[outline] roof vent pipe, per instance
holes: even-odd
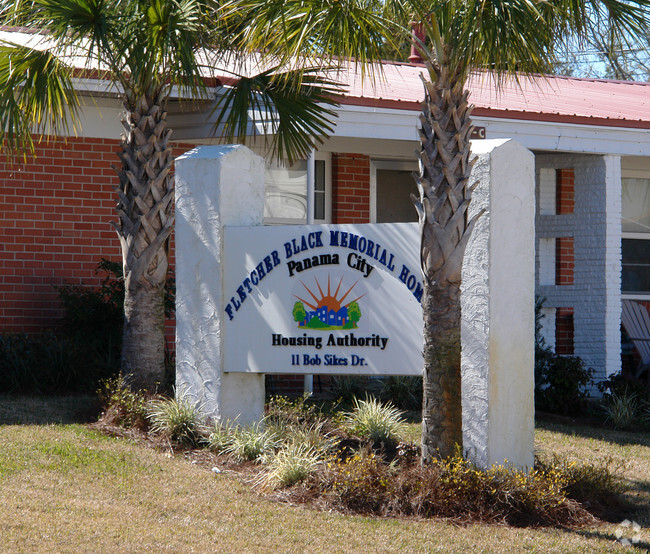
[[[411,53],[408,59],[410,63],[422,63],[423,61],[420,52],[419,43],[424,43],[424,27],[422,23],[413,21],[410,22],[412,39],[411,44]]]

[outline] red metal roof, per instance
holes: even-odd
[[[511,77],[498,87],[489,75],[476,73],[469,79],[470,101],[475,105],[474,116],[480,116],[587,124],[622,127],[650,128],[650,83],[574,78],[555,76],[520,77],[519,84]],[[383,66],[384,75],[373,85],[371,80],[351,71],[342,78],[349,86],[345,94],[344,104],[417,110],[424,95],[420,74],[426,74],[426,68],[420,64],[385,62]]]
[[[650,128],[650,83],[589,79],[581,79],[555,76],[521,77],[518,84],[512,77],[496,88],[494,80],[485,74],[477,73],[472,75],[468,84],[471,93],[470,100],[475,106],[473,115],[478,116],[598,125],[613,127]],[[334,78],[347,85],[343,100],[344,104],[413,110],[418,110],[424,95],[420,75],[427,72],[424,65],[394,62],[383,62],[383,78],[377,78],[374,85],[369,78],[362,79],[360,74],[352,68],[338,73]],[[0,38],[25,44],[33,42],[44,47],[48,41],[41,37],[0,26]],[[72,56],[68,61],[77,67],[83,68],[87,66],[87,59]]]

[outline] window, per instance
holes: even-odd
[[[628,295],[650,295],[650,179],[644,178],[622,178],[622,292]]]
[[[371,161],[371,222],[379,223],[394,222],[418,222],[417,213],[410,196],[411,193],[418,195],[417,187],[411,173],[417,170],[417,163],[402,161]]]
[[[301,160],[290,166],[284,166],[274,162],[267,162],[265,173],[265,198],[264,219],[266,224],[305,224],[307,219],[307,160]],[[331,183],[329,155],[316,152],[314,166],[314,222],[319,223],[325,223],[331,220],[330,182]]]
[[[326,181],[326,169],[324,160],[315,160],[315,164],[314,169],[315,173],[314,180],[314,220],[318,221],[322,221],[326,220],[326,196],[327,192]]]
[[[274,162],[266,166],[265,174],[265,198],[264,219],[278,223],[293,223],[306,221],[307,162],[303,160],[288,166],[282,166]]]

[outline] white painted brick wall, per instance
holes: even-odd
[[[538,154],[536,158],[538,181],[538,202],[543,194],[541,187],[542,176],[557,169],[574,167],[575,171],[575,209],[573,214],[559,215],[538,214],[536,224],[539,248],[537,270],[537,294],[546,298],[545,307],[574,307],[574,351],[587,365],[595,370],[594,381],[597,382],[620,369],[620,329],[621,211],[620,158],[616,156],[554,154]],[[574,237],[575,261],[574,284],[569,286],[551,286],[542,249],[549,248],[546,240],[561,236]]]

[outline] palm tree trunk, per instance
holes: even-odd
[[[457,447],[462,447],[460,345],[460,287],[462,263],[466,243],[478,216],[468,221],[467,215],[472,189],[468,184],[472,163],[470,159],[471,110],[463,76],[450,71],[444,66],[433,61],[427,64],[431,81],[423,79],[425,90],[425,99],[422,105],[420,137],[420,171],[415,177],[420,197],[412,197],[418,211],[421,237],[421,261],[424,278],[423,312],[424,326],[424,369],[422,445],[422,461],[427,464],[433,456],[444,457],[454,454]]]
[[[164,356],[165,352],[164,319],[164,289],[148,287],[137,281],[136,284],[125,291],[124,312],[125,316],[123,332],[122,353],[122,374],[131,376],[130,383],[137,388],[143,388],[153,391],[159,390],[164,381]]]
[[[454,454],[456,448],[462,444],[461,384],[460,361],[461,348],[460,339],[460,285],[447,283],[443,288],[425,283],[423,300],[424,330],[423,412],[422,417],[422,463],[429,463],[433,457],[447,457]]]
[[[121,219],[115,225],[121,242],[125,285],[125,314],[121,363],[123,373],[131,376],[136,386],[153,390],[164,381],[164,289],[169,263],[169,238],[173,229],[173,180],[170,175],[173,159],[168,142],[171,131],[166,128],[166,112],[164,108],[165,89],[163,85],[149,94],[132,98],[128,90],[124,102],[125,116],[122,122],[126,132],[122,139],[120,157],[123,165],[118,171],[121,184],[116,189],[118,197],[117,210]]]

